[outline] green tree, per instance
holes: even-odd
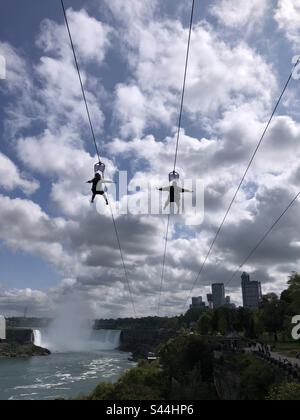
[[[273,369],[262,361],[256,359],[252,356],[243,356],[240,360],[239,366],[241,378],[240,392],[240,396],[241,400],[250,400],[254,401],[261,400],[265,400],[270,388],[276,381],[276,375]]]
[[[237,312],[236,331],[244,333],[245,337],[252,339],[257,338],[255,313],[252,311],[248,309],[244,308],[238,308]]]
[[[167,384],[165,376],[157,364],[150,364],[147,362],[142,362],[138,367],[130,370],[124,374],[116,384],[101,383],[90,396],[89,400],[164,400],[167,389]]]
[[[192,323],[197,323],[202,315],[206,310],[207,309],[201,308],[192,308],[188,310],[184,316],[185,323],[187,327]]]
[[[206,313],[202,315],[199,320],[198,325],[197,331],[198,331],[200,335],[208,335],[212,330],[212,316],[210,313]]]
[[[281,384],[281,385],[273,387],[268,397],[267,396],[267,400],[283,401],[294,400],[300,400],[300,384],[296,383],[287,383],[285,382]]]
[[[180,382],[184,382],[184,380],[187,376],[196,366],[200,369],[202,377],[204,381],[211,381],[213,378],[213,352],[209,345],[199,336],[186,333],[187,334],[182,334],[167,342],[161,349],[159,353],[161,365],[171,381],[172,377],[173,378]]]
[[[293,273],[289,278],[288,285],[289,285],[288,289],[284,291],[281,295],[281,301],[285,303],[287,307],[286,310],[287,315],[292,316],[300,314],[300,275],[297,273]]]
[[[260,310],[260,320],[265,330],[270,333],[274,335],[274,341],[277,342],[278,340],[278,333],[284,329],[285,312],[286,308],[286,304],[280,300],[279,300],[277,296],[273,294],[271,294],[263,297],[263,298]]]

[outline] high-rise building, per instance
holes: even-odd
[[[217,283],[212,285],[212,293],[213,305],[214,309],[216,309],[225,305],[226,301],[225,300],[225,287],[223,283]]]
[[[6,340],[6,322],[5,317],[0,315],[0,340]]]
[[[259,308],[259,305],[262,298],[262,292],[261,283],[257,281],[251,281],[250,279],[250,275],[244,272],[241,277],[242,281],[243,308],[252,309],[254,310]]]
[[[192,297],[192,305],[190,307],[191,309],[196,308],[205,308],[206,306],[204,301],[203,303],[203,299],[200,295],[199,297]]]

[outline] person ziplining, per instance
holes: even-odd
[[[96,173],[94,178],[91,180],[86,182],[92,184],[92,191],[93,195],[92,196],[91,203],[93,204],[95,199],[97,195],[102,195],[106,203],[106,205],[109,205],[108,199],[106,194],[105,191],[105,184],[113,184],[114,182],[109,180],[103,179],[101,175],[98,173]]]
[[[160,188],[157,190],[164,192],[169,192],[169,195],[164,207],[165,211],[167,207],[173,205],[171,204],[176,204],[178,210],[178,214],[180,213],[181,203],[181,194],[186,193],[193,193],[193,191],[179,187],[176,181],[174,181],[171,186]]]

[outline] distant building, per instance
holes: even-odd
[[[6,322],[5,317],[0,315],[0,340],[6,340]]]
[[[259,305],[262,298],[262,292],[261,283],[257,281],[251,281],[250,279],[250,275],[244,272],[241,277],[242,281],[243,308],[252,309],[254,310],[259,308]]]
[[[207,299],[209,308],[212,309],[213,309],[213,295],[211,294],[207,294]]]
[[[203,299],[200,295],[199,297],[193,297],[192,300],[192,305],[190,307],[191,309],[198,308],[205,308],[206,306],[204,301],[203,303]]]
[[[216,309],[225,305],[225,287],[223,283],[217,283],[212,285],[212,294],[213,304],[213,308]]]
[[[227,307],[232,309],[236,309],[236,305],[235,304],[231,302],[231,298],[230,296],[226,296],[225,301],[226,308]]]

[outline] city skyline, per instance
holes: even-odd
[[[211,287],[212,289],[212,293],[207,294],[207,306],[204,301],[202,296],[194,297],[192,299],[192,303],[189,308],[204,308],[217,309],[223,306],[226,306],[234,308],[238,306],[235,303],[231,301],[231,296],[227,295],[224,283],[213,283]],[[241,273],[241,289],[242,307],[249,309],[258,309],[263,296],[261,282],[254,280],[250,280],[251,275],[245,272]]]

